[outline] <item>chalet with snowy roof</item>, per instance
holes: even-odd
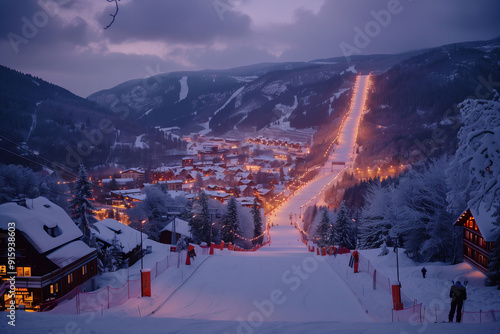
[[[463,256],[464,260],[485,274],[488,270],[489,264],[495,244],[494,227],[493,223],[495,219],[492,215],[494,210],[487,210],[482,204],[477,208],[470,208],[464,211],[454,224],[456,226],[463,226]]]
[[[183,182],[182,180],[169,180],[171,181],[166,181],[167,189],[169,190],[176,191],[180,191],[182,190]]]
[[[112,246],[114,241],[118,244],[122,250],[121,252],[122,259],[130,266],[140,259],[142,255],[140,245],[141,247],[141,232],[138,231],[120,222],[113,219],[107,219],[94,223],[94,225],[99,231],[92,231],[95,235],[97,241],[102,243],[105,248]],[[142,233],[143,241],[149,237],[146,234]]]
[[[136,184],[141,184],[145,182],[145,170],[141,168],[128,168],[130,169],[126,169],[121,172],[121,178],[132,178],[133,180]]]
[[[135,189],[131,189],[119,190],[111,191],[111,196],[112,204],[115,205],[121,205],[118,203],[124,203],[127,207],[132,205],[131,201],[132,202],[134,202],[143,201],[146,197],[146,196],[142,191],[142,189],[138,188],[133,188]]]
[[[183,167],[190,166],[192,167],[194,164],[194,158],[192,157],[185,157],[183,158],[182,159],[182,165]]]
[[[43,197],[28,199],[15,203],[13,202],[0,205],[0,276],[3,283],[0,287],[0,310],[5,310],[6,305],[10,303],[6,279],[11,276],[12,272],[16,272],[16,305],[22,305],[27,309],[39,309],[41,303],[57,299],[65,295],[97,274],[97,257],[96,250],[86,245],[81,239],[82,233],[65,211],[60,207]],[[8,248],[7,239],[9,231],[13,231],[15,225],[15,243],[16,249],[15,268],[8,268]]]
[[[224,200],[228,199],[232,196],[228,193],[227,193],[219,191],[205,191],[205,192],[209,197],[213,199],[218,200],[221,202],[224,202]]]
[[[176,218],[169,223],[161,230],[160,235],[160,242],[167,244],[172,244],[172,242],[176,242],[179,238],[183,236],[187,238],[191,238],[190,228],[188,222],[178,218]],[[172,238],[173,235],[175,235],[175,239]]]
[[[153,171],[153,182],[172,180],[174,178],[175,174],[175,173],[171,168],[167,167],[159,167]]]
[[[114,189],[119,189],[121,190],[128,189],[135,186],[134,185],[138,182],[135,182],[133,178],[118,178],[114,179],[102,179],[101,181],[101,185],[107,188],[111,188],[113,182],[117,182],[115,184],[116,188]]]

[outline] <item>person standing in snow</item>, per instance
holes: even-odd
[[[466,288],[462,285],[460,281],[458,281],[451,287],[449,296],[452,298],[450,311],[449,316],[449,322],[452,322],[456,309],[456,322],[461,322],[461,311],[463,306],[463,302],[467,299],[466,292]]]
[[[424,266],[421,271],[422,273],[423,278],[427,277],[426,276],[426,274],[427,270]]]

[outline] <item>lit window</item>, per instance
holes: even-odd
[[[82,275],[85,275],[87,272],[87,265],[86,264],[82,266]]]
[[[68,283],[69,284],[71,284],[73,281],[73,273],[71,273],[67,275]]]
[[[0,275],[6,275],[6,265],[0,265]]]
[[[54,285],[50,285],[50,294],[54,294],[55,292]]]
[[[22,277],[27,277],[31,276],[31,268],[29,267],[18,267],[16,268],[17,276]]]

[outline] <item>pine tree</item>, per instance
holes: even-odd
[[[70,208],[72,218],[83,233],[82,239],[87,245],[91,245],[91,229],[98,230],[94,225],[97,220],[94,216],[94,207],[90,201],[90,198],[92,198],[91,185],[88,180],[86,169],[83,164],[81,164],[79,170],[78,178],[75,183],[74,196],[70,203],[69,210]]]
[[[111,256],[113,264],[113,271],[120,268],[124,263],[123,254],[123,249],[124,247],[119,240],[116,233],[115,233],[110,246]]]
[[[258,204],[256,199],[255,198],[251,212],[252,213],[254,228],[253,237],[255,238],[259,237],[262,233],[262,219],[260,211],[258,207]],[[253,244],[262,244],[263,238],[253,239]]]
[[[500,156],[498,148],[500,144],[500,96],[496,91],[492,100],[478,99],[467,99],[459,105],[461,114],[462,126],[457,135],[459,142],[458,148],[447,172],[450,190],[448,193],[449,211],[455,213],[462,212],[465,207],[478,207],[482,205],[489,211],[500,196]]]
[[[205,192],[202,192],[199,197],[198,203],[198,208],[196,216],[188,222],[190,227],[191,234],[195,243],[200,243],[205,242],[209,244],[211,240],[211,219],[209,209],[209,199]]]
[[[340,247],[346,247],[353,250],[354,241],[353,243],[353,231],[351,221],[348,216],[345,201],[343,201],[339,209],[334,227],[335,229],[335,239],[338,243]]]
[[[199,171],[196,175],[195,187],[198,191],[202,191],[200,190],[203,189],[204,185],[203,176]]]
[[[325,246],[332,244],[332,238],[331,238],[333,234],[332,226],[331,222],[329,218],[328,211],[325,207],[322,211],[322,213],[321,220],[317,228],[316,235],[318,238],[318,246],[322,247]]]
[[[180,214],[179,218],[189,223],[193,218],[193,205],[192,201],[188,200],[184,207],[181,210],[181,216]]]
[[[389,199],[392,188],[388,186],[384,187],[378,181],[369,187],[366,194],[365,203],[361,213],[360,224],[359,238],[363,248],[379,248],[385,243],[394,224],[391,219],[392,205],[392,201]]]
[[[491,284],[499,285],[500,284],[500,209],[500,204],[497,205],[495,212],[492,216],[496,217],[496,222],[493,223],[496,227],[495,232],[496,238],[495,243],[495,247],[493,250],[492,255],[489,266],[487,276]],[[500,290],[500,285],[499,286]]]
[[[240,226],[237,209],[237,203],[235,198],[232,196],[227,205],[226,212],[222,218],[221,223],[222,221],[221,237],[224,242],[229,242],[233,243],[237,239],[236,235],[241,233]]]

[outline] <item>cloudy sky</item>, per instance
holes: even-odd
[[[465,41],[490,39],[500,36],[500,0],[223,0],[119,0],[119,13],[110,29],[102,29],[110,23],[116,4],[103,0],[25,0],[25,1],[0,1],[0,64],[40,77],[85,97],[98,90],[112,87],[126,80],[145,77],[153,74],[181,70],[221,69],[263,62],[302,61],[354,54],[395,53]]]

